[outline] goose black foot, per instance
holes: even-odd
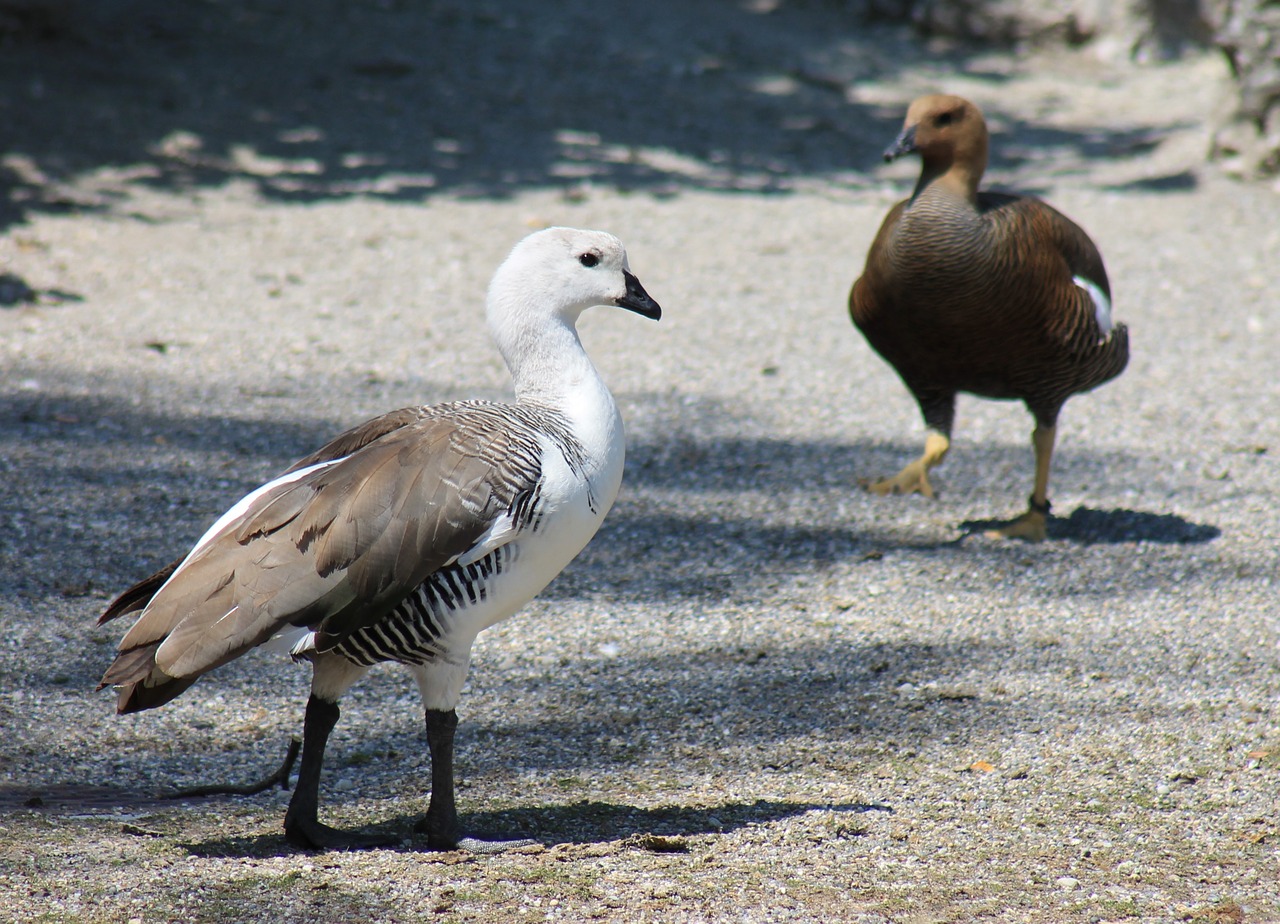
[[[415,833],[427,835],[427,849],[434,851],[452,851],[456,850],[477,854],[498,854],[509,850],[537,845],[539,842],[530,839],[494,840],[460,836],[456,815],[450,820],[434,815],[430,812],[416,823],[414,829]]]
[[[456,711],[427,709],[425,713],[426,732],[431,762],[431,797],[427,813],[415,826],[415,832],[426,835],[428,849],[435,851],[463,850],[474,853],[497,853],[538,843],[530,840],[502,840],[492,841],[461,837],[456,805],[453,763],[455,734],[458,722]]]
[[[414,826],[414,833],[427,835],[427,848],[434,851],[450,851],[458,849],[461,840],[456,812],[449,817],[441,817],[446,814],[437,810],[436,800],[433,794],[433,803],[431,809]]]
[[[388,834],[372,834],[339,830],[321,823],[317,820],[294,820],[286,820],[285,831],[285,838],[292,845],[301,849],[322,851],[333,850],[360,850],[391,846],[399,843],[401,838]]]
[[[286,840],[293,846],[309,850],[359,850],[392,845],[399,842],[399,838],[386,834],[370,834],[342,831],[323,824],[318,820],[319,788],[324,751],[328,738],[340,715],[338,704],[312,694],[306,708],[301,759],[296,788],[285,817],[284,826]]]

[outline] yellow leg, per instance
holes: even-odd
[[[934,491],[928,479],[928,471],[943,460],[949,449],[950,441],[946,435],[932,429],[927,432],[924,451],[920,457],[907,465],[895,477],[873,481],[861,479],[860,484],[869,491],[878,495],[919,493],[930,498],[934,497]]]
[[[1004,527],[986,533],[991,538],[1017,538],[1035,542],[1044,541],[1047,537],[1047,522],[1050,506],[1047,496],[1047,488],[1056,433],[1056,427],[1037,426],[1033,432],[1032,440],[1035,452],[1036,467],[1034,488],[1031,497],[1028,511]]]

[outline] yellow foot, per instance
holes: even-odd
[[[934,491],[928,479],[926,466],[919,461],[907,465],[894,477],[873,481],[869,479],[859,479],[860,486],[872,493],[882,496],[893,494],[906,494],[919,493],[928,498],[934,498]]]
[[[1031,542],[1041,542],[1047,538],[1047,514],[1034,510],[1030,510],[1001,528],[988,531],[984,534],[989,538],[996,539],[1003,539],[1007,538],[1020,539]]]

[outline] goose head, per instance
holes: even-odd
[[[935,178],[950,175],[966,190],[976,195],[977,184],[986,168],[988,155],[988,133],[984,117],[979,107],[965,99],[954,95],[931,94],[916,99],[909,106],[902,130],[895,140],[884,152],[885,161],[891,161],[911,153],[920,154],[923,166],[919,189]]]
[[[661,308],[630,271],[625,249],[619,238],[605,232],[553,227],[531,234],[519,242],[495,274],[489,288],[488,315],[491,327],[499,332],[518,315],[535,324],[555,318],[573,325],[583,311],[594,306],[617,306],[654,320],[661,318]]]
[[[592,368],[579,342],[575,325],[582,312],[594,306],[617,306],[657,321],[662,311],[629,269],[626,252],[620,240],[609,233],[556,227],[537,232],[520,241],[496,272],[488,290],[487,317],[491,334],[514,378],[517,396],[558,394]]]

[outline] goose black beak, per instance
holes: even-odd
[[[897,158],[916,151],[916,126],[911,126],[902,130],[895,140],[883,153],[885,162],[891,162]]]
[[[649,319],[656,320],[661,319],[661,307],[647,293],[636,276],[625,270],[623,272],[626,283],[626,293],[615,301],[618,306],[635,312]]]

